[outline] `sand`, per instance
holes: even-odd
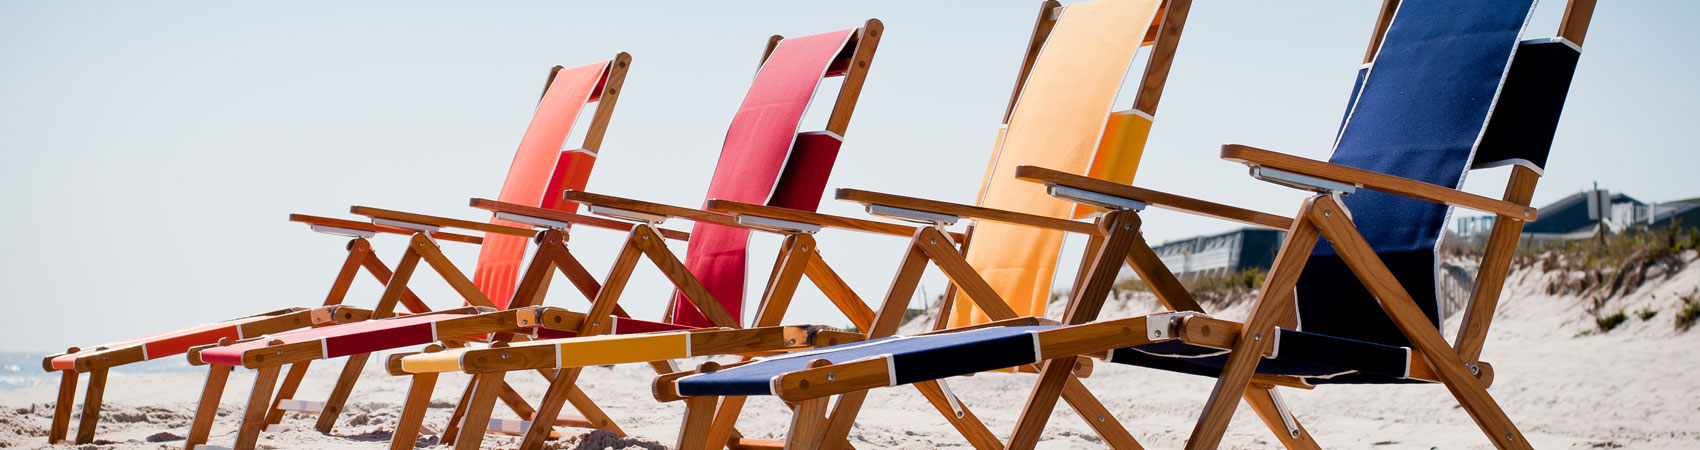
[[[1483,356],[1498,372],[1491,392],[1537,448],[1700,449],[1700,377],[1687,371],[1700,366],[1700,331],[1680,332],[1672,324],[1684,296],[1700,292],[1700,264],[1689,264],[1685,270],[1656,277],[1635,291],[1609,300],[1603,310],[1658,311],[1646,321],[1631,313],[1628,322],[1608,332],[1598,332],[1592,314],[1585,311],[1592,297],[1545,294],[1544,283],[1561,274],[1525,269],[1512,274]],[[1281,391],[1300,420],[1326,448],[1423,449],[1492,448],[1486,439],[1444,388],[1437,385],[1399,386],[1326,386],[1310,391],[1287,389]],[[181,448],[205,372],[112,376],[96,445],[78,447],[132,449]],[[1100,363],[1086,383],[1147,448],[1180,448],[1212,383],[1209,379]],[[565,449],[660,449],[670,447],[678,431],[682,403],[656,403],[648,392],[652,371],[645,365],[588,368],[580,384],[619,422],[628,437],[563,427],[566,437],[550,446]],[[261,449],[345,448],[385,449],[408,384],[405,378],[388,376],[373,365],[366,370],[348,409],[329,436],[312,429],[312,417],[292,414],[283,422],[293,429],[262,434]],[[912,388],[900,387],[873,391],[852,435],[857,448],[969,448]],[[1032,374],[987,374],[950,380],[948,384],[997,433],[1010,431],[1033,380]],[[0,392],[0,447],[51,448],[44,443],[55,394],[52,385]],[[1060,406],[1053,417],[1039,448],[1101,448],[1101,441],[1067,406]],[[777,400],[763,398],[751,400],[737,427],[749,437],[776,438],[783,434],[790,415]],[[230,446],[253,372],[239,370],[231,379],[210,444]],[[431,446],[468,378],[450,374],[439,383],[420,446]],[[1222,448],[1278,448],[1278,443],[1249,410],[1239,409]],[[1120,293],[1102,317],[1126,317],[1154,310],[1154,300],[1146,294]],[[322,399],[341,364],[315,365],[298,398]],[[545,386],[540,376],[518,374],[509,377],[517,389],[535,401]],[[491,434],[484,448],[513,448],[518,439]],[[1218,317],[1240,318],[1244,304],[1217,312]]]

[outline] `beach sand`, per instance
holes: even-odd
[[[1558,274],[1525,269],[1514,274],[1497,314],[1484,355],[1498,373],[1490,391],[1536,448],[1700,449],[1700,377],[1688,371],[1700,366],[1700,331],[1681,333],[1672,326],[1684,296],[1700,290],[1700,264],[1690,264],[1685,270],[1653,280],[1632,293],[1610,300],[1604,311],[1651,309],[1659,313],[1646,321],[1631,313],[1628,322],[1609,332],[1599,333],[1583,297],[1546,295],[1543,285]],[[1283,388],[1282,393],[1301,422],[1325,448],[1424,449],[1492,448],[1469,417],[1440,385],[1326,386],[1308,391]],[[0,392],[0,448],[180,448],[206,372],[112,376],[95,446],[47,446],[44,439],[52,412],[53,385]],[[1147,448],[1180,448],[1213,382],[1209,379],[1097,362],[1093,375],[1084,381]],[[670,447],[678,431],[683,403],[657,403],[649,391],[653,370],[643,365],[589,368],[580,378],[581,386],[615,418],[628,437],[567,427],[552,448],[660,449]],[[373,359],[333,434],[315,432],[311,417],[292,414],[283,421],[291,430],[263,433],[258,446],[269,449],[344,448],[385,449],[409,380],[384,374]],[[857,448],[970,448],[912,387],[873,390],[851,436]],[[949,380],[948,385],[1000,436],[1010,431],[1035,376],[1023,374],[986,374]],[[1058,406],[1039,448],[1101,448],[1099,438],[1066,406]],[[749,402],[737,428],[749,438],[782,437],[790,415],[774,398],[758,398]],[[239,370],[231,379],[210,444],[231,446],[253,371]],[[1239,408],[1222,448],[1279,448],[1277,440],[1248,409]],[[421,446],[433,445],[468,377],[447,375],[438,383]],[[315,364],[298,398],[317,400],[325,396],[342,362]],[[1152,311],[1156,304],[1148,295],[1123,293],[1101,317],[1125,317]],[[536,374],[512,374],[508,379],[535,404],[546,383]],[[518,438],[490,434],[484,448],[513,448]],[[1218,317],[1243,318],[1245,305],[1218,312]],[[498,405],[497,417],[513,417]]]

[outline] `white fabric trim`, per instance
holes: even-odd
[[[894,358],[890,353],[878,356],[886,362],[886,370],[888,377],[888,387],[897,386],[898,384],[896,380],[895,371],[896,373]]]
[[[1521,166],[1534,171],[1539,175],[1544,175],[1544,169],[1536,165],[1531,161],[1521,158],[1512,158],[1510,159],[1473,164],[1471,169],[1482,169],[1509,166]]]
[[[1404,367],[1404,374],[1400,378],[1408,379],[1410,377],[1411,361],[1411,356],[1412,350],[1408,347],[1404,347],[1405,352]]]
[[[692,349],[692,341],[691,337],[688,332],[685,337],[685,354],[687,357],[696,356]]]
[[[1028,331],[1025,333],[1030,336],[1033,348],[1033,351],[1035,359],[1032,363],[1037,364],[1046,360],[1043,354],[1040,339],[1037,331]]]
[[[326,339],[320,338],[318,340],[321,345],[321,358],[329,358],[328,343]]]
[[[1275,327],[1274,329],[1271,347],[1272,349],[1271,354],[1264,358],[1268,359],[1274,359],[1278,358],[1280,347],[1282,331],[1281,327]]]

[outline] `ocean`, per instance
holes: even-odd
[[[41,360],[47,355],[43,353],[0,352],[0,391],[5,391],[57,383],[60,376],[57,372],[47,372],[41,369]],[[112,369],[112,374],[136,374],[167,373],[189,371],[199,369],[190,365],[184,357],[163,358],[152,361],[126,365]]]

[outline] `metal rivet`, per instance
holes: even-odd
[[[796,341],[793,337],[793,339],[788,339],[787,343],[788,345],[792,345],[796,343]]]
[[[1331,210],[1326,210],[1326,208],[1323,212],[1323,214],[1326,218],[1326,216],[1331,216]]]
[[[646,240],[648,236],[647,234],[643,234],[645,235],[640,235],[640,239],[642,239]]]
[[[1262,336],[1259,332],[1258,334],[1254,334],[1254,341],[1261,341],[1262,337]]]
[[[1132,228],[1132,224],[1124,224],[1124,229],[1130,229]]]
[[[599,322],[594,322],[593,321],[592,326],[599,326]]]
[[[1294,438],[1299,438],[1301,434],[1298,430],[1291,430],[1290,435]]]
[[[806,251],[808,250],[808,246],[806,245],[801,246],[802,251],[803,250]]]
[[[503,359],[507,359],[509,358],[509,354],[505,352],[501,354],[501,356]]]
[[[1505,438],[1509,441],[1514,440],[1514,439],[1513,435],[1508,433]]]
[[[276,350],[276,354],[281,355],[283,353],[281,349],[277,349],[279,350]]]
[[[1465,365],[1469,371],[1474,375],[1479,375],[1479,366],[1474,364]]]
[[[936,239],[929,239],[929,243],[936,244]]]
[[[1101,422],[1105,421],[1105,416],[1099,416],[1098,415],[1097,420]]]
[[[828,373],[826,377],[827,381],[834,381],[835,379],[835,374],[833,373]]]

